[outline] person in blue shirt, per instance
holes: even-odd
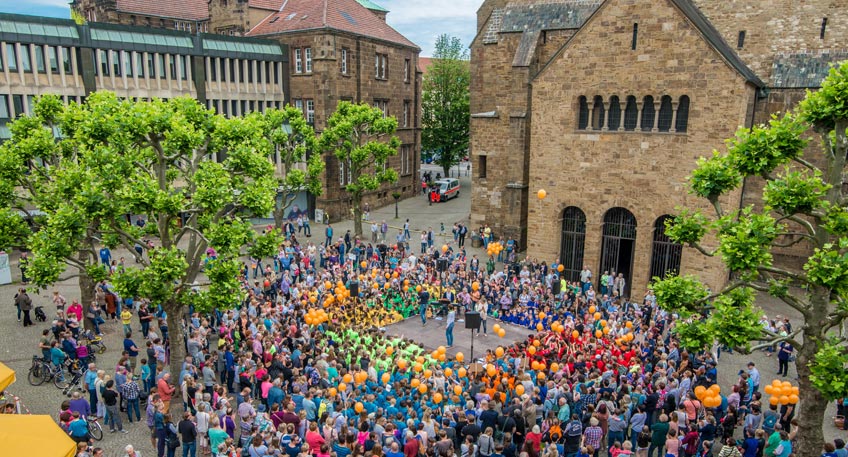
[[[88,429],[88,425],[85,417],[82,417],[79,412],[75,411],[73,413],[73,419],[69,426],[69,436],[76,442],[91,442]]]
[[[329,247],[332,243],[333,234],[333,230],[332,226],[328,224],[327,228],[325,230],[326,241],[325,242],[325,247]]]

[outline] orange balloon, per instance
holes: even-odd
[[[446,244],[442,246],[442,251],[443,253],[448,251],[449,247]]]
[[[531,364],[531,367],[534,371],[539,369],[538,367],[538,363],[537,361],[533,361]]]
[[[557,271],[560,272],[564,271],[564,265],[560,264],[557,267]]]
[[[387,346],[385,350],[386,354],[390,356],[393,354],[394,350],[395,349],[391,346]]]
[[[772,395],[774,390],[773,386],[769,384],[764,387],[764,390],[765,394],[770,395]]]
[[[503,357],[503,356],[505,352],[503,348],[501,347],[497,347],[495,351],[496,356],[499,358]]]
[[[421,285],[417,285],[415,289],[417,293],[418,292],[421,292],[422,288]]]
[[[601,338],[603,336],[603,332],[600,330],[596,330],[595,333],[595,337],[597,338]]]
[[[462,363],[464,360],[464,355],[462,352],[458,352],[455,356],[456,361]]]
[[[347,385],[344,383],[339,383],[338,388],[339,391],[344,392],[347,390]]]
[[[799,396],[795,394],[791,394],[788,398],[789,398],[789,404],[797,404],[799,400]]]
[[[401,359],[397,361],[397,363],[398,367],[402,370],[406,368],[407,367],[407,363],[405,360]]]
[[[345,374],[342,379],[344,383],[350,383],[354,380],[353,379],[352,375],[348,373],[349,374]]]
[[[332,387],[328,389],[328,393],[330,397],[334,397],[337,393],[337,389],[333,387]]]
[[[559,371],[560,367],[558,363],[555,362],[551,364],[550,368],[553,373],[554,371],[554,373]]]
[[[432,398],[434,403],[438,404],[442,402],[443,398],[442,394],[438,392],[437,392],[435,393],[434,393]]]
[[[525,389],[523,385],[522,384],[518,384],[515,388],[515,393],[519,396],[523,395],[525,391]]]
[[[530,355],[534,355],[536,352],[536,347],[534,346],[529,346],[528,349],[528,351]]]
[[[599,320],[601,317],[602,316],[600,312],[595,312],[593,315],[594,320]]]
[[[695,387],[694,392],[696,396],[696,398],[702,401],[705,397],[705,394],[707,390],[705,387],[699,385]]]
[[[418,391],[423,394],[427,392],[428,388],[426,384],[420,384],[418,387]]]
[[[537,379],[540,380],[544,380],[546,377],[545,373],[541,371],[538,373],[537,374]]]
[[[444,369],[444,373],[446,377],[451,377],[453,373],[453,371],[450,367]]]
[[[455,386],[454,386],[453,390],[456,396],[457,395],[461,395],[462,391],[462,387],[458,385],[457,385]]]
[[[467,373],[467,370],[463,367],[462,367],[458,369],[457,373],[458,377],[462,378],[466,377]]]
[[[539,323],[536,326],[537,331],[539,332],[543,331],[543,324]]]
[[[534,339],[532,345],[533,343],[533,346],[539,347],[541,343],[540,340],[536,339]]]
[[[418,363],[416,363],[413,367],[414,371],[419,372],[420,372],[424,369],[423,368],[422,364]]]
[[[430,378],[432,375],[432,370],[428,369],[425,369],[423,373],[423,376],[426,378]]]
[[[362,261],[360,264],[360,265],[362,268],[366,268],[367,267],[367,263],[366,261]]]
[[[364,409],[364,405],[360,402],[357,402],[355,405],[354,409],[357,413],[361,413]]]
[[[475,281],[472,284],[472,289],[475,291],[479,290],[480,286],[479,282]]]
[[[603,318],[600,322],[600,323],[602,327],[606,327],[608,324],[609,323],[605,320]]]
[[[543,189],[541,189],[537,191],[537,198],[540,200],[544,199],[547,195],[547,192]]]
[[[391,287],[390,282],[389,284],[388,282],[384,284],[384,289],[386,289],[386,290],[390,288]]]
[[[505,337],[506,332],[504,328],[500,328],[498,332],[498,336],[502,338]]]
[[[782,406],[783,405],[789,404],[790,400],[789,396],[785,395],[783,395],[779,397],[779,402]]]
[[[497,373],[497,369],[493,364],[489,364],[487,368],[487,373],[490,377],[494,377]]]
[[[391,274],[387,272],[388,273],[384,273],[386,274],[384,275],[386,279],[390,279],[391,278]]]
[[[546,313],[542,312],[539,312],[538,316],[540,320],[541,319],[545,319],[546,317]]]
[[[579,332],[576,330],[575,329],[572,333],[572,337],[576,339],[577,338],[580,336]]]
[[[604,327],[603,329],[603,333],[604,335],[608,335],[611,331],[608,327]]]
[[[629,329],[631,329],[633,327],[633,323],[631,321],[627,321],[625,324],[625,327]]]
[[[588,310],[590,314],[594,313],[596,312],[596,308],[593,304],[592,306],[590,306]]]
[[[385,384],[387,384],[390,380],[391,377],[389,373],[384,373],[381,377],[382,382]]]
[[[411,386],[412,388],[416,388],[420,385],[421,381],[417,378],[413,378],[411,381]]]

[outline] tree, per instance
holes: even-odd
[[[470,119],[469,93],[470,87],[470,72],[468,50],[462,44],[459,38],[443,34],[437,38],[433,60],[424,77],[422,92],[422,146],[425,150],[438,152],[439,156],[436,161],[443,169],[445,176],[449,176],[449,169],[458,163],[467,154],[469,141]]]
[[[362,213],[361,206],[364,193],[378,189],[383,183],[397,182],[398,176],[394,169],[387,167],[388,158],[397,154],[400,141],[394,134],[397,128],[397,120],[393,117],[388,117],[378,108],[370,106],[364,103],[358,104],[342,101],[328,120],[327,125],[321,136],[320,143],[322,151],[331,151],[348,174],[349,178],[343,176],[346,191],[350,194],[352,200],[355,232],[358,237],[362,236]]]
[[[67,129],[68,111],[59,97],[48,95],[37,99],[32,116],[19,117],[9,125],[13,137],[0,147],[0,248],[30,249],[32,253],[27,274],[35,286],[45,288],[57,281],[69,265],[77,271],[63,279],[78,278],[80,300],[86,312],[94,298],[95,284],[106,277],[106,269],[99,264],[98,244],[103,243],[113,249],[117,243],[114,233],[103,223],[108,214],[125,214],[119,202],[107,197],[107,190],[126,178],[132,166],[125,162],[104,163],[100,158],[103,152],[90,144],[70,138],[57,137],[56,133]],[[26,215],[31,227],[21,215]]]
[[[266,114],[253,113],[241,118],[223,118],[187,97],[166,101],[134,102],[118,99],[113,93],[102,92],[91,95],[84,105],[71,105],[66,109],[62,130],[68,140],[88,150],[104,170],[115,170],[120,180],[108,178],[108,172],[91,177],[104,200],[112,201],[125,212],[147,215],[148,225],[158,238],[160,246],[151,250],[141,269],[129,268],[113,280],[121,295],[146,297],[165,311],[171,342],[170,372],[177,377],[185,354],[182,320],[190,304],[200,311],[237,306],[243,299],[238,277],[243,265],[239,259],[241,247],[249,245],[255,255],[270,256],[279,244],[279,230],[257,235],[245,217],[267,214],[273,210],[277,184],[271,159],[272,146],[265,135]],[[129,224],[121,213],[103,211],[99,214],[102,226],[113,232],[121,244],[140,243],[138,228]],[[206,264],[205,279],[200,274],[208,246],[216,249],[219,258]]]
[[[322,191],[322,184],[320,179],[325,167],[324,163],[319,154],[308,155],[311,151],[316,151],[317,142],[313,128],[305,119],[302,112],[294,107],[288,106],[281,110],[268,110],[263,117],[262,122],[264,135],[278,154],[282,177],[278,181],[278,191],[279,195],[273,212],[276,228],[281,229],[285,218],[286,211],[292,204],[298,192],[306,191],[314,195],[320,195]],[[305,170],[296,166],[305,162]]]
[[[700,159],[690,178],[691,192],[710,201],[716,213],[712,219],[697,211],[682,211],[668,222],[666,233],[676,241],[694,247],[706,256],[718,256],[731,272],[733,277],[723,289],[711,294],[695,276],[674,276],[661,280],[654,278],[653,288],[661,307],[679,313],[682,319],[675,328],[684,346],[700,351],[716,340],[721,344],[751,351],[786,341],[796,349],[800,392],[800,427],[796,456],[818,457],[823,441],[822,425],[827,402],[848,396],[848,350],[843,332],[848,310],[848,195],[843,190],[843,174],[848,146],[848,61],[832,69],[818,92],[809,92],[794,112],[749,129],[740,129],[728,143],[727,152]],[[768,294],[799,313],[803,321],[788,334],[776,334],[764,329],[759,321],[762,312],[754,306],[757,292]],[[719,200],[736,189],[748,177],[761,177],[765,182],[762,195],[762,209],[747,207],[737,211],[724,211]],[[800,244],[812,252],[801,269],[774,265],[773,250]],[[809,158],[802,156],[811,136],[821,142],[805,150],[815,152]]]

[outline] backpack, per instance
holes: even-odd
[[[167,432],[166,439],[166,443],[169,449],[174,449],[180,446],[180,441],[177,433],[172,430],[172,425],[166,427]]]
[[[766,415],[766,416],[763,423],[763,428],[765,428],[773,430],[777,421],[778,416],[777,414],[774,414],[770,415]]]

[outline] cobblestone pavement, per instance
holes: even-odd
[[[17,382],[7,391],[21,398],[27,409],[34,414],[47,414],[55,416],[64,397],[51,383],[36,387],[29,385],[26,378],[32,355],[39,353],[37,343],[42,330],[49,327],[49,320],[24,329],[17,321],[12,298],[20,284],[0,285],[0,360],[17,371]],[[448,237],[453,222],[467,220],[470,208],[470,179],[463,176],[461,197],[449,202],[429,206],[423,196],[399,202],[399,220],[394,220],[394,204],[372,211],[371,219],[386,220],[393,226],[402,226],[404,218],[409,217],[412,229],[426,229],[429,225],[438,233],[438,224],[444,221]],[[737,372],[750,360],[754,360],[761,373],[763,386],[776,377],[777,360],[759,352],[751,355],[731,354],[723,353],[720,360],[719,379],[723,392],[737,379]],[[122,456],[124,447],[130,443],[145,457],[156,456],[149,438],[149,432],[142,418],[142,423],[123,423],[129,434],[111,434],[106,432],[103,440],[95,445],[105,448],[107,456]],[[119,322],[111,321],[103,326],[108,351],[97,358],[97,366],[113,374],[122,344]],[[35,306],[43,306],[49,317],[53,315],[49,298],[53,290],[57,290],[69,300],[80,297],[76,280],[61,281],[47,290],[30,293]],[[836,430],[833,426],[831,416],[835,415],[835,407],[830,404],[825,416],[824,431],[827,439],[846,436],[845,432]],[[787,314],[797,323],[797,317],[774,301],[764,298],[760,304],[768,315]],[[344,231],[353,227],[351,220],[333,224],[336,236],[342,236]],[[324,225],[313,224],[313,241],[323,242]],[[13,279],[19,281],[16,252],[12,260]],[[486,255],[482,249],[471,249],[468,242],[469,254],[475,253],[482,259]],[[115,250],[112,256],[132,258],[120,250]],[[788,380],[795,382],[796,373],[792,365]],[[497,342],[505,344],[515,339],[516,335]],[[388,328],[390,332],[402,334],[404,330]],[[139,333],[135,339],[137,344],[144,345]],[[134,320],[133,328],[138,330],[138,321]],[[445,238],[437,242],[448,242],[453,240]],[[369,231],[366,225],[364,232],[368,235]],[[465,331],[458,329],[457,336]],[[443,338],[443,329],[438,330]]]

